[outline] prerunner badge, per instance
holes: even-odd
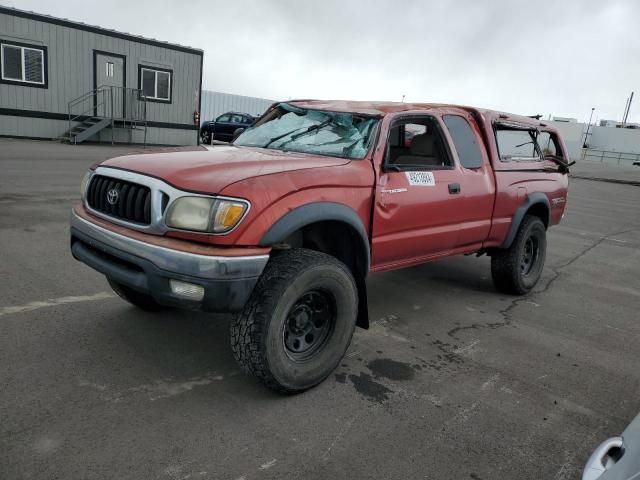
[[[432,172],[416,171],[414,172],[405,172],[410,185],[425,186],[435,186],[435,180]]]

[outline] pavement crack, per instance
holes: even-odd
[[[603,236],[602,236],[595,242],[561,265],[555,267],[549,266],[554,275],[552,277],[543,288],[533,293],[532,296],[538,295],[547,292],[553,284],[562,274],[562,270],[570,266],[588,254],[607,240],[617,236],[633,232],[636,229],[629,229]]]
[[[614,237],[635,231],[635,229],[629,229],[617,232],[607,235],[601,237],[564,263],[557,266],[548,266],[553,273],[553,276],[542,289],[532,292],[528,295],[521,297],[512,298],[507,306],[497,312],[502,316],[502,321],[490,323],[475,323],[465,326],[458,326],[448,331],[447,335],[455,339],[460,340],[460,338],[456,335],[463,331],[467,330],[494,329],[510,325],[513,320],[511,314],[512,311],[523,302],[529,302],[538,295],[545,293],[550,289],[553,284],[562,274],[562,270],[570,266],[588,254],[604,242]]]

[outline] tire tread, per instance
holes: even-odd
[[[530,229],[533,224],[539,223],[544,228],[544,224],[539,217],[531,215],[526,215],[523,220],[513,241],[509,248],[494,252],[491,258],[491,269],[492,277],[495,287],[500,291],[507,294],[516,295],[524,295],[532,289],[523,286],[520,280],[519,249],[524,237]]]
[[[243,310],[234,316],[230,329],[231,349],[236,360],[244,372],[251,374],[268,388],[281,394],[291,394],[300,392],[300,390],[288,388],[280,384],[270,371],[264,347],[264,340],[269,323],[269,314],[275,309],[278,302],[291,283],[303,270],[314,266],[331,264],[341,269],[351,277],[351,273],[345,265],[330,255],[307,249],[293,249],[273,253],[271,258],[253,291]]]

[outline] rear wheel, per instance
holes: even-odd
[[[355,281],[349,269],[335,258],[319,252],[302,249],[294,249],[274,254],[262,275],[243,311],[236,316],[231,326],[231,345],[235,357],[242,369],[254,375],[270,389],[283,393],[294,393],[306,390],[320,383],[336,368],[348,347],[355,327],[358,305],[358,295]]]
[[[505,293],[520,295],[528,293],[537,283],[542,273],[546,256],[546,232],[545,225],[539,217],[527,215],[523,220],[516,236],[510,247],[493,253],[491,264],[492,278],[497,289]]]
[[[116,282],[108,277],[107,279],[109,284],[116,294],[124,300],[143,310],[152,312],[155,311],[159,311],[165,308],[154,300],[150,295],[142,293]]]

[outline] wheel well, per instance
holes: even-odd
[[[545,229],[547,229],[549,225],[549,209],[545,204],[541,203],[536,203],[527,210],[526,215],[530,215],[539,217],[543,222],[545,226]]]
[[[359,296],[359,311],[357,325],[363,328],[369,328],[366,289],[365,279],[368,272],[368,252],[364,250],[363,242],[359,233],[349,224],[339,221],[319,221],[303,227],[289,235],[285,241],[273,246],[276,248],[304,248],[321,252],[333,256],[345,264],[351,271],[357,284]]]

